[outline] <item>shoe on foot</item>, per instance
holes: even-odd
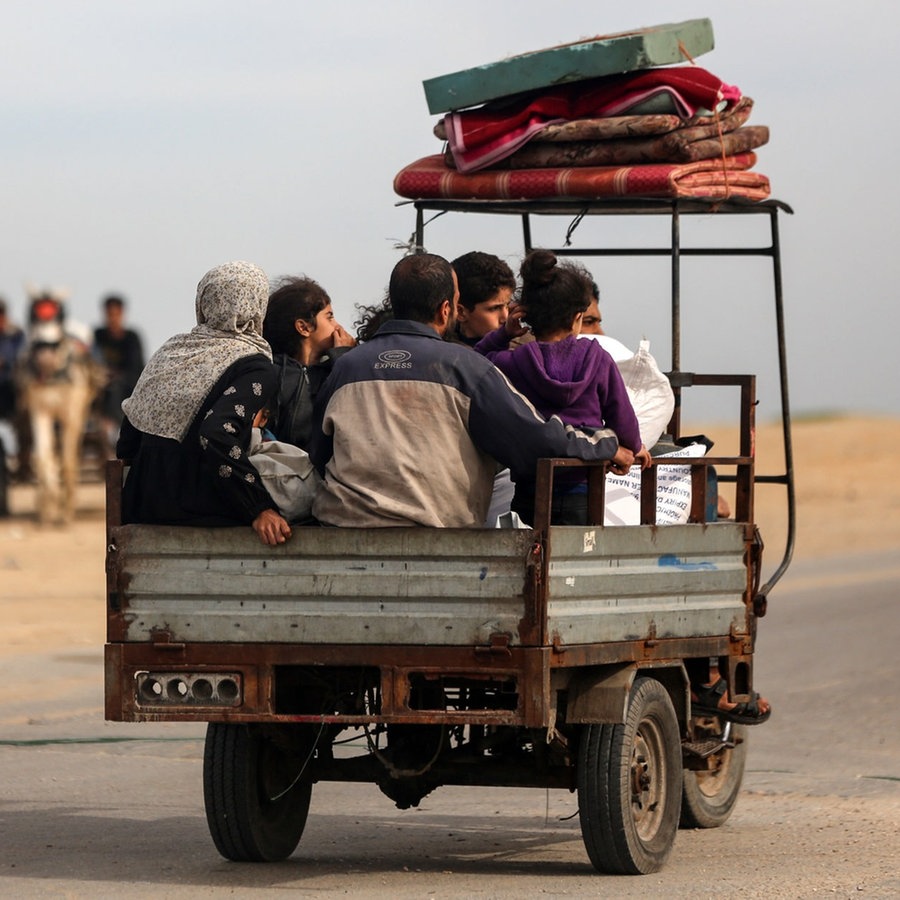
[[[747,725],[761,724],[771,716],[771,709],[766,701],[756,692],[751,692],[751,700],[737,703],[730,703],[727,698],[727,685],[724,678],[720,677],[710,685],[692,686],[692,714],[717,716],[726,721]],[[762,710],[761,701],[766,704],[766,709]]]

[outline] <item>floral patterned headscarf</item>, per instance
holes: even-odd
[[[122,402],[122,408],[130,421],[140,431],[158,436],[182,440],[206,397],[227,368],[240,358],[261,353],[271,360],[271,350],[262,336],[262,327],[269,296],[269,280],[263,270],[249,262],[237,261],[215,267],[202,278],[198,286],[195,306],[197,325],[190,332],[174,336],[164,343],[149,360],[131,397]]]

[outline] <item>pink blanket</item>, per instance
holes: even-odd
[[[623,115],[647,99],[664,94],[672,100],[679,115],[686,120],[702,109],[713,111],[738,102],[741,96],[739,89],[725,84],[716,76],[697,66],[682,66],[651,69],[563,85],[549,91],[504,99],[473,110],[450,113],[444,119],[448,141],[459,172],[469,172],[487,167],[508,156],[546,126],[581,118]]]

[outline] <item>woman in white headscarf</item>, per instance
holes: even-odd
[[[133,461],[123,491],[123,521],[153,524],[220,526],[250,524],[264,544],[282,544],[292,533],[247,457],[254,416],[274,390],[276,378],[269,346],[262,337],[262,324],[268,300],[268,277],[259,267],[247,262],[230,262],[210,270],[198,284],[196,300],[197,326],[168,340],[149,360],[131,396],[121,404],[125,415],[116,456]]]

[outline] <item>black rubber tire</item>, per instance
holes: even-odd
[[[577,767],[578,797],[582,835],[591,862],[598,871],[611,874],[648,874],[659,870],[670,854],[678,828],[682,791],[682,766],[680,732],[673,705],[665,688],[655,679],[638,677],[631,690],[625,724],[587,725],[582,730]]]
[[[264,734],[260,726],[212,723],[208,725],[204,754],[204,797],[208,826],[216,847],[225,859],[243,862],[261,862],[282,860],[290,856],[297,847],[307,820],[311,794],[311,781],[297,777],[305,761],[302,757],[286,751]]]
[[[685,770],[684,774],[681,816],[681,828],[713,828],[722,826],[730,816],[736,804],[742,783],[747,753],[746,728],[740,725],[732,725],[732,735],[739,740],[735,747],[722,750],[715,758],[715,768],[709,771],[700,771]]]

